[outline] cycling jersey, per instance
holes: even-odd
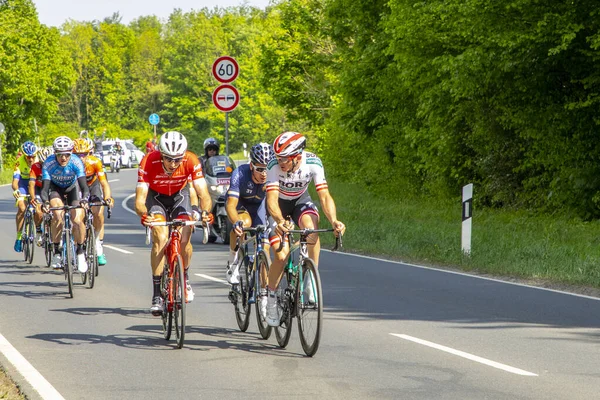
[[[254,204],[259,204],[265,199],[265,189],[264,184],[256,184],[252,179],[252,172],[249,164],[244,164],[233,171],[230,181],[230,185],[226,197],[234,197],[239,199],[239,203],[243,205]]]
[[[21,155],[17,160],[15,166],[13,174],[13,179],[18,179],[29,180],[30,176],[30,167],[28,163],[27,162],[26,157],[25,155]]]
[[[29,180],[31,181],[34,180],[35,182],[36,187],[42,187],[42,163],[38,162],[35,162],[31,167]]]
[[[56,155],[52,154],[47,158],[42,167],[42,180],[50,180],[55,185],[61,188],[67,188],[75,183],[79,177],[85,177],[85,168],[80,158],[76,154],[71,154],[68,162],[63,168],[56,159]]]
[[[166,173],[162,163],[162,154],[158,151],[154,151],[144,156],[140,164],[138,171],[138,187],[146,187],[162,195],[172,196],[182,190],[187,184],[190,178],[192,182],[204,177],[200,162],[195,154],[189,151],[184,154],[183,159],[175,171],[171,174]]]
[[[88,186],[92,186],[93,183],[97,180],[102,181],[106,181],[106,176],[104,170],[102,161],[97,157],[92,155],[88,155],[83,161],[85,169],[85,173]]]
[[[266,189],[267,193],[278,189],[280,199],[287,200],[293,200],[298,199],[307,191],[309,183],[314,180],[317,192],[328,188],[324,173],[324,169],[321,161],[315,154],[303,151],[299,166],[295,172],[291,173],[282,171],[276,159],[271,160],[268,166]]]

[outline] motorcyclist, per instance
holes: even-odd
[[[204,155],[200,157],[200,160],[202,164],[203,170],[205,170],[206,161],[211,157],[214,156],[219,155],[219,143],[216,139],[211,137],[212,138],[207,138],[204,142],[203,146],[205,151]]]

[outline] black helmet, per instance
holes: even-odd
[[[250,158],[253,163],[258,164],[262,164],[266,165],[272,160],[274,156],[274,152],[271,145],[267,143],[258,143],[251,148],[250,153]]]
[[[218,156],[219,152],[219,142],[214,138],[209,138],[204,141],[204,147],[206,157],[208,154],[208,149],[211,148],[215,149]]]

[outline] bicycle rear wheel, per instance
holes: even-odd
[[[64,239],[63,246],[65,246],[64,252],[65,256],[63,261],[63,265],[65,276],[66,281],[67,279],[69,294],[72,299],[74,297],[73,284],[73,268],[74,256],[72,238],[68,230],[64,230]]]
[[[170,339],[172,331],[173,315],[173,309],[169,299],[169,294],[171,290],[171,283],[168,276],[169,272],[169,266],[165,265],[163,269],[163,273],[161,279],[161,294],[163,298],[163,307],[162,318],[163,334],[165,339],[168,340]]]
[[[98,262],[97,256],[96,249],[95,233],[93,227],[88,227],[86,234],[86,257],[88,265],[88,271],[83,275],[87,276],[89,289],[93,289],[95,282],[96,271]]]
[[[295,296],[292,289],[288,287],[287,273],[285,273],[281,281],[277,290],[277,301],[283,310],[280,322],[280,326],[274,328],[277,342],[280,347],[285,348],[289,342],[292,329],[292,312],[294,305],[294,300]]]
[[[238,252],[238,259],[240,260],[239,271],[239,279],[240,283],[238,285],[240,292],[236,293],[235,314],[237,323],[240,330],[245,333],[248,328],[250,319],[251,309],[250,305],[248,304],[249,292],[249,261],[248,257],[243,249]]]
[[[297,292],[297,313],[298,327],[301,344],[304,351],[307,356],[312,356],[317,352],[320,342],[323,320],[323,302],[321,282],[319,273],[314,264],[313,259],[307,258],[303,260],[300,277],[302,285]]]
[[[44,239],[44,249],[47,268],[51,266],[52,257],[53,253],[53,244],[51,239],[50,230],[51,229],[49,221],[45,218],[43,223],[44,229],[43,237]]]
[[[32,214],[30,214],[28,219],[26,220],[27,226],[27,236],[25,240],[27,244],[26,251],[26,257],[30,265],[33,260],[35,248],[35,226]]]
[[[22,250],[25,263],[26,262],[28,262],[29,250],[29,243],[28,239],[29,233],[28,231],[29,227],[28,221],[29,219],[26,213],[23,219],[23,225],[21,230],[21,234]]]
[[[186,310],[186,287],[184,269],[182,260],[180,256],[177,256],[174,266],[173,277],[173,297],[174,301],[173,308],[173,318],[175,329],[176,339],[178,348],[182,348],[183,346],[185,334]]]
[[[260,310],[260,292],[261,288],[266,288],[266,278],[268,275],[270,265],[267,257],[264,251],[261,251],[258,255],[255,264],[257,271],[255,273],[258,277],[257,282],[255,282],[255,288],[256,304],[255,302],[257,323],[261,337],[266,340],[269,338],[272,332],[272,327],[268,325],[266,321],[262,316]]]

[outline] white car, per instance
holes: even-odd
[[[141,161],[145,154],[135,146],[131,140],[119,140],[120,145],[123,149],[123,153],[121,156],[121,163],[122,167],[127,168],[131,168],[138,165]],[[104,166],[110,166],[110,162],[111,150],[116,140],[106,140],[102,142],[102,147],[101,151],[102,161]]]

